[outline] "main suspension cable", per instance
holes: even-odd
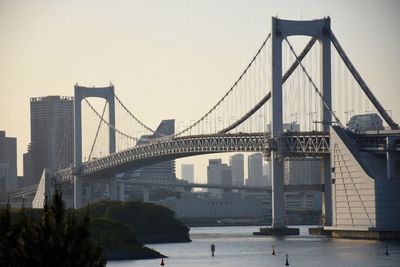
[[[363,79],[349,59],[344,50],[341,46],[339,42],[331,30],[331,29],[327,28],[331,40],[340,56],[351,73],[364,92],[386,122],[392,129],[399,129],[399,125],[394,121],[371,91]]]
[[[127,134],[119,130],[113,125],[108,122],[109,121],[104,120],[104,119],[90,103],[86,98],[83,98],[92,110],[100,119],[102,121],[109,127],[114,130],[114,131],[122,136],[123,136],[136,142],[138,139]]]
[[[117,95],[114,94],[114,96],[116,99],[129,115],[138,123],[143,127],[152,133],[155,133],[155,131],[146,125],[130,112],[127,108],[117,96]]]
[[[269,39],[271,35],[271,33],[269,33],[267,37],[251,61],[239,77],[231,87],[221,99],[204,115],[199,119],[191,125],[185,129],[179,132],[173,136],[172,137],[178,136],[188,131],[189,131],[197,125],[202,121],[219,106],[221,102],[225,100],[225,99],[233,90],[242,79],[245,74],[255,61],[258,56]]]
[[[101,120],[100,120],[98,125],[95,137],[92,145],[91,148],[88,158],[89,161],[91,158],[92,153],[94,149],[95,144],[97,140],[101,125],[103,121]],[[108,103],[106,100],[105,103],[102,113],[101,117],[104,118],[104,114]]]
[[[269,91],[254,107],[239,119],[235,122],[229,126],[219,131],[218,133],[225,133],[230,131],[238,126],[246,120],[262,107],[271,97],[271,91]],[[300,62],[302,61],[309,51],[310,51],[317,39],[316,38],[312,38],[307,44],[301,53],[300,52],[299,58]],[[299,61],[296,60],[288,69],[282,78],[282,83],[283,85],[299,65]]]
[[[282,29],[280,29],[281,32],[283,37],[288,44],[290,49],[301,67],[301,68],[307,77],[309,81],[323,102],[323,103],[325,107],[335,119],[336,123],[337,123],[342,127],[340,128],[345,129],[343,125],[339,119],[336,115],[328,105],[325,99],[316,85],[312,78],[307,71],[297,55],[287,37]],[[331,122],[327,122],[325,123],[329,123]]]

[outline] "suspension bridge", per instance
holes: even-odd
[[[110,177],[111,184],[117,174],[136,169],[152,164],[190,156],[230,152],[262,152],[265,159],[272,163],[272,229],[285,229],[284,206],[283,161],[289,159],[322,158],[323,210],[326,227],[333,229],[355,229],[372,232],[371,229],[400,230],[400,198],[395,192],[400,189],[399,169],[400,135],[399,127],[375,96],[349,58],[331,29],[330,18],[307,21],[292,21],[272,18],[272,29],[244,70],[216,103],[201,116],[182,129],[178,128],[167,135],[159,134],[131,112],[115,92],[114,85],[98,88],[75,85],[75,136],[74,165],[51,175],[53,183],[71,183],[74,187],[74,207],[82,207],[82,183],[94,177]],[[88,157],[82,160],[82,104],[86,104],[99,120],[97,131]],[[350,131],[346,126],[352,115],[379,114],[368,131]],[[107,128],[109,138],[108,155],[94,157],[93,152],[102,126]],[[99,112],[90,101],[90,97],[104,98],[105,102],[103,110]],[[303,49],[296,52],[298,44],[291,36],[303,36],[308,39]],[[127,123],[119,125],[115,110],[117,104],[120,108]],[[108,105],[108,119],[104,114]],[[384,123],[385,130],[381,129],[380,123]]]

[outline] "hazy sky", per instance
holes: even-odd
[[[352,61],[385,108],[391,110],[395,121],[400,122],[399,72],[400,68],[400,1],[198,1],[117,1],[113,0],[95,1],[38,1],[0,0],[0,130],[6,130],[7,136],[18,137],[18,173],[22,176],[22,155],[30,141],[30,129],[29,98],[35,96],[58,95],[73,95],[73,84],[104,86],[112,81],[116,89],[116,93],[138,117],[155,129],[161,119],[171,118],[187,122],[198,118],[223,95],[242,71],[270,31],[272,15],[287,19],[314,19],[330,15],[332,22],[332,29]],[[205,156],[195,160],[191,158],[177,161],[177,166],[184,162],[200,162],[196,169],[196,176],[201,180],[206,177]]]

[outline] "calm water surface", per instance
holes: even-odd
[[[289,255],[290,266],[298,266],[311,267],[315,266],[326,267],[340,266],[386,267],[393,266],[400,267],[400,242],[389,242],[358,240],[341,240],[322,237],[308,236],[306,227],[301,227],[301,236],[280,238],[257,236],[253,236],[252,232],[257,231],[260,227],[194,227],[190,229],[191,243],[168,244],[154,244],[148,246],[170,257],[164,260],[165,266],[183,267],[210,266],[226,267],[241,266],[251,267],[256,266],[285,266],[285,254]],[[119,261],[109,262],[107,266],[112,267],[145,266],[160,266],[160,259],[153,260]],[[215,243],[216,249],[215,257],[211,257],[210,245]],[[390,256],[385,256],[385,250],[388,245]],[[275,246],[276,255],[272,256],[272,246]]]

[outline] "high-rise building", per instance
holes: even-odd
[[[30,99],[31,123],[31,174],[30,176],[32,183],[38,183],[44,169],[47,168],[50,172],[69,167],[73,164],[74,135],[73,122],[73,97],[59,96],[47,96],[45,97],[35,97]]]
[[[222,160],[220,159],[210,159],[209,162],[209,164],[207,168],[207,183],[210,184],[222,184]],[[207,191],[215,194],[219,193],[222,191],[219,189],[208,189]]]
[[[317,184],[321,183],[321,160],[314,159],[316,160],[308,159],[310,160],[289,160],[284,162],[284,184]]]
[[[135,178],[152,179],[176,179],[175,164],[175,160],[169,160],[163,162],[150,165],[131,172],[130,176]],[[175,122],[174,118],[169,120],[163,120],[158,127],[154,134],[150,135],[144,135],[139,139],[138,144],[144,144],[149,142],[153,139],[165,136],[172,136],[175,132]]]
[[[181,179],[187,180],[188,182],[193,183],[194,183],[194,165],[192,164],[182,164],[181,167]]]
[[[307,160],[289,160],[284,162],[284,184],[321,184],[321,160],[315,159],[309,159]],[[322,204],[322,197],[320,192],[293,192],[285,194],[286,204],[286,208],[289,209],[299,210],[306,209],[320,209]]]
[[[262,186],[263,168],[263,158],[261,153],[255,153],[248,156],[248,185],[255,186]]]
[[[9,191],[17,189],[17,155],[16,157],[17,145],[16,138],[6,137],[5,131],[0,131],[0,191],[2,192]]]
[[[235,185],[244,185],[244,155],[242,154],[235,154],[237,155],[230,156],[230,164],[232,171],[232,183]]]
[[[270,165],[269,163],[265,163],[264,165],[263,163],[263,174],[262,185],[265,186],[270,186],[272,185],[271,176],[271,170]]]
[[[33,182],[31,178],[31,158],[30,143],[28,146],[27,152],[23,154],[23,186],[26,186],[32,184]]]
[[[221,175],[221,184],[224,185],[231,186],[232,184],[232,168],[226,164],[222,164]]]

